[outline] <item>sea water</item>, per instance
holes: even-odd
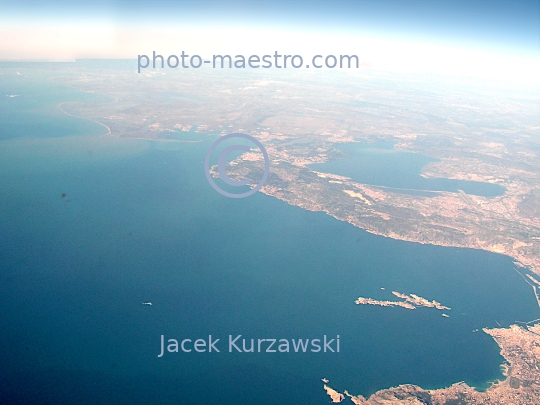
[[[218,194],[206,181],[203,166],[204,155],[216,137],[201,134],[199,143],[166,142],[122,139],[102,135],[107,131],[99,124],[55,113],[53,106],[65,101],[105,102],[52,82],[29,69],[20,77],[1,75],[1,87],[21,96],[18,108],[1,108],[0,177],[0,242],[1,273],[0,362],[3,366],[0,388],[4,401],[32,403],[191,404],[281,404],[328,403],[320,378],[329,378],[331,387],[363,395],[406,382],[436,389],[462,380],[484,388],[488,381],[501,377],[499,346],[480,329],[539,317],[532,290],[515,271],[510,257],[474,250],[437,247],[393,240],[370,234],[324,214],[306,211],[260,193],[244,199],[229,199]],[[225,350],[227,337],[241,334],[244,338],[309,339],[340,336],[340,353],[167,353],[160,358],[160,335],[174,339],[217,337]],[[447,319],[433,308],[408,309],[355,305],[358,296],[395,300],[391,292],[414,293],[452,308]],[[35,130],[27,131],[29,119]]]

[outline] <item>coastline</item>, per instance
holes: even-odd
[[[448,387],[430,390],[426,390],[416,385],[406,384],[378,391],[366,398],[362,395],[354,396],[346,390],[342,393],[330,387],[326,378],[322,380],[324,384],[324,388],[332,403],[340,403],[347,397],[356,405],[374,405],[383,403],[400,404],[424,404],[443,405],[451,403],[464,403],[487,404],[502,403],[506,404],[515,403],[534,404],[529,400],[540,397],[540,387],[534,363],[540,361],[540,351],[534,349],[540,345],[540,323],[525,327],[513,325],[509,328],[482,329],[485,333],[491,336],[500,347],[500,353],[507,363],[500,364],[505,378],[493,381],[487,389],[480,391],[462,381],[453,384]]]
[[[111,135],[111,131],[109,127],[102,123],[98,121],[88,118],[77,116],[73,114],[69,113],[61,107],[65,104],[75,104],[79,102],[63,102],[57,105],[57,107],[65,114],[72,117],[77,118],[83,119],[89,121],[96,123],[106,128],[108,132],[107,133],[99,136],[107,136]]]
[[[436,240],[431,240],[427,241],[405,235],[398,234],[390,231],[386,232],[381,231],[372,226],[368,226],[354,217],[342,217],[334,213],[324,206],[310,201],[306,201],[302,203],[295,203],[277,194],[279,190],[272,187],[264,186],[260,191],[266,195],[271,196],[287,203],[293,206],[297,206],[303,209],[314,212],[323,212],[339,221],[346,222],[358,228],[375,235],[397,240],[435,246],[461,248],[480,250],[503,255],[510,257],[519,267],[526,268],[535,274],[540,275],[540,260],[534,261],[528,260],[522,255],[511,252],[501,251],[500,245],[487,245],[489,246],[471,245],[457,242],[447,243]]]

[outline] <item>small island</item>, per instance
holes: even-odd
[[[439,310],[448,310],[452,309],[438,302],[434,300],[430,301],[426,299],[415,294],[406,295],[392,290],[392,294],[399,298],[403,299],[405,301],[391,301],[385,300],[383,301],[370,298],[359,297],[355,302],[358,305],[367,305],[390,306],[396,306],[408,309],[415,309],[418,307],[424,307],[435,308]]]

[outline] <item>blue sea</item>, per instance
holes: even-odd
[[[321,379],[328,378],[333,389],[366,395],[398,384],[411,383],[427,388],[444,387],[461,380],[484,389],[490,381],[501,377],[499,346],[480,329],[536,319],[539,311],[531,289],[516,272],[510,257],[474,250],[437,247],[393,240],[373,235],[321,213],[309,212],[260,193],[244,199],[229,199],[217,193],[206,180],[203,168],[204,155],[217,136],[201,135],[203,142],[191,143],[120,139],[105,135],[107,129],[95,123],[63,114],[57,107],[60,102],[105,103],[109,97],[81,92],[51,81],[58,73],[53,69],[1,66],[0,82],[0,304],[3,312],[0,318],[0,404],[328,404]],[[160,336],[177,339],[220,338],[222,344],[239,333],[247,338],[306,339],[340,336],[340,353],[167,353],[160,359]],[[391,292],[414,293],[452,308],[445,319],[436,309],[420,308],[415,310],[354,305],[359,296],[393,300]]]

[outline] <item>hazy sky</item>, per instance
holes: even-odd
[[[458,0],[298,1],[234,1],[230,0],[214,1],[14,1],[8,2],[0,0],[0,59],[136,58],[138,54],[150,53],[154,50],[164,54],[179,54],[182,50],[207,56],[220,53],[264,54],[276,51],[303,55],[348,53],[359,55],[364,62],[391,69],[439,71],[443,73],[469,71],[518,76],[533,75],[534,60],[538,60],[540,46],[539,1]]]

